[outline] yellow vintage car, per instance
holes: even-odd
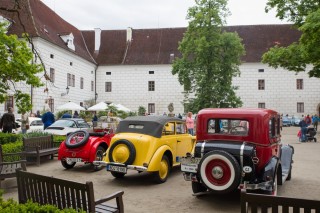
[[[95,161],[94,165],[105,165],[107,171],[110,171],[113,176],[117,178],[123,178],[129,169],[138,171],[139,172],[149,172],[154,174],[155,181],[158,183],[162,183],[166,181],[172,167],[180,165],[179,159],[187,153],[192,151],[195,141],[195,137],[187,133],[185,121],[178,118],[163,116],[136,116],[126,118],[119,123],[116,133],[112,139],[103,161]]]

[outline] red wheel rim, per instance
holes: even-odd
[[[227,163],[225,161],[218,159],[214,159],[207,164],[205,169],[205,173],[208,180],[208,181],[214,185],[219,186],[223,186],[227,184],[230,180],[231,176],[231,170]],[[216,177],[219,176],[219,178]],[[222,175],[221,173],[222,171]]]

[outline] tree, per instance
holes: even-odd
[[[277,17],[282,20],[286,19],[294,23],[294,27],[303,33],[298,41],[286,47],[282,47],[277,45],[264,54],[262,58],[262,62],[265,63],[274,68],[282,67],[290,71],[298,72],[305,71],[308,64],[314,65],[308,73],[310,77],[320,77],[320,49],[319,45],[320,39],[320,2],[313,0],[304,1],[296,0],[269,0],[266,7],[266,13],[272,9],[277,9]]]
[[[236,33],[225,32],[222,27],[225,23],[225,19],[229,12],[226,7],[226,0],[196,0],[196,6],[189,8],[187,18],[189,21],[189,25],[183,38],[179,45],[179,50],[183,56],[174,60],[172,74],[178,74],[179,83],[184,86],[185,96],[185,103],[191,111],[196,112],[203,108],[212,107],[216,108],[229,107],[238,107],[242,105],[240,98],[235,95],[236,87],[232,86],[232,78],[240,74],[238,65],[241,64],[240,58],[244,53],[244,48],[239,37]],[[190,97],[192,93],[193,98]]]
[[[27,85],[34,87],[38,87],[42,85],[40,78],[35,75],[44,70],[41,65],[33,63],[33,54],[27,44],[26,39],[20,39],[20,41],[16,35],[6,35],[6,29],[7,23],[4,22],[0,23],[0,80],[0,103],[4,103],[8,97],[8,91],[13,92],[17,107],[20,113],[30,111],[32,108],[30,95],[26,93],[21,89],[17,87],[17,82],[22,82]]]

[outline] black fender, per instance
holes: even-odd
[[[291,172],[293,160],[294,148],[290,145],[285,145],[281,147],[281,158],[282,176],[282,182],[286,182],[284,181],[288,179],[287,178]]]
[[[272,180],[274,180],[274,177],[276,177],[276,173],[278,168],[279,162],[279,158],[275,156],[273,156],[270,160],[265,167],[263,171],[262,178],[262,179],[264,182]],[[273,179],[270,179],[271,178]]]

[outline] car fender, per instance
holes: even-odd
[[[108,144],[104,141],[100,139],[95,140],[97,141],[89,141],[91,147],[90,150],[89,158],[89,162],[92,162],[97,159],[95,159],[96,152],[98,148],[101,144],[105,144],[108,148]],[[89,140],[91,140],[90,138]]]
[[[274,180],[274,178],[276,175],[277,170],[279,163],[279,158],[275,156],[273,156],[264,168],[264,170],[262,175],[263,175],[262,179],[265,181],[269,181],[272,176],[272,180]]]
[[[282,181],[284,182],[289,174],[293,161],[294,148],[290,145],[285,145],[281,147],[281,157],[282,175]]]
[[[160,163],[165,152],[168,151],[172,153],[173,153],[171,148],[167,145],[162,145],[164,146],[159,147],[156,151],[152,157],[148,166],[148,167],[147,171],[150,172],[159,171],[160,165]]]

